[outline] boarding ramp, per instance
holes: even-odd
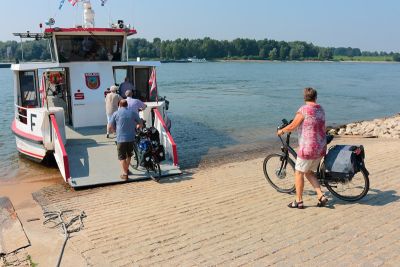
[[[153,109],[154,113],[154,127],[157,129],[160,134],[160,143],[164,146],[165,150],[166,157],[169,161],[173,163],[174,166],[178,166],[178,160],[177,147],[163,119],[161,113],[157,110],[159,109]]]
[[[70,172],[69,159],[64,144],[66,143],[65,136],[64,132],[59,129],[64,129],[64,117],[59,115],[57,119],[57,113],[55,114],[50,114],[51,135],[51,139],[53,142],[54,151],[53,153],[61,174],[65,181],[68,182],[70,179]],[[58,126],[62,126],[62,128]]]
[[[93,127],[74,129],[66,126],[67,145],[65,146],[68,159],[70,178],[66,181],[73,187],[87,187],[105,184],[110,184],[126,182],[120,178],[121,169],[117,154],[116,142],[115,138],[106,138],[105,127]],[[161,170],[161,176],[163,177],[181,174],[180,170],[177,163],[177,158],[169,157],[160,164]],[[128,181],[137,181],[150,179],[150,175],[144,168],[140,167],[136,170],[130,166],[130,173]]]

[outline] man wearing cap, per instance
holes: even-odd
[[[106,137],[109,138],[110,130],[110,123],[111,117],[115,111],[116,112],[118,109],[118,104],[121,99],[122,101],[122,98],[116,93],[118,89],[118,87],[114,85],[113,84],[110,88],[110,92],[106,95],[105,101],[107,120],[107,133]]]
[[[119,108],[112,116],[110,122],[110,127],[112,131],[116,131],[116,135],[118,158],[120,162],[122,170],[121,179],[126,180],[128,179],[129,167],[131,160],[132,155],[133,157],[134,142],[136,134],[136,129],[138,125],[142,128],[142,122],[138,114],[129,110],[127,101],[123,99],[119,104]]]

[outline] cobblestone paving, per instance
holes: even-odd
[[[399,158],[400,142],[395,140],[380,141],[368,139],[348,139],[335,141],[342,143],[363,144],[366,149],[366,166],[370,172],[371,190],[365,198],[355,203],[344,202],[330,196],[329,206],[325,208],[315,208],[316,196],[311,193],[310,187],[306,187],[305,210],[290,209],[285,206],[294,198],[290,195],[278,193],[267,184],[262,173],[262,159],[227,164],[220,167],[201,170],[194,174],[187,174],[158,184],[150,181],[111,186],[75,192],[65,187],[49,187],[34,195],[46,210],[65,209],[77,209],[86,211],[85,229],[72,238],[70,244],[83,255],[89,266],[153,266],[157,265],[176,266],[249,266],[291,266],[295,265],[310,266],[398,266],[400,258],[400,207]]]

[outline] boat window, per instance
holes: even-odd
[[[114,74],[115,84],[118,85],[119,85],[124,82],[126,77],[128,77],[128,68],[126,67],[120,67],[118,68],[114,68]]]
[[[20,72],[19,77],[20,86],[21,100],[21,105],[24,107],[37,107],[38,105],[38,100],[36,86],[36,79],[35,72],[33,71],[22,71],[24,72]]]
[[[123,36],[102,36],[90,35],[88,36],[58,36],[56,37],[59,62],[89,61],[121,61],[122,55]]]

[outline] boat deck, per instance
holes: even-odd
[[[150,179],[150,176],[144,168],[140,167],[137,170],[130,167],[130,173],[128,181],[120,179],[121,169],[117,156],[117,152],[115,138],[111,138],[107,139],[105,133],[105,127],[93,127],[74,129],[66,127],[67,144],[66,149],[68,155],[71,178],[68,183],[73,187],[85,187],[106,184],[120,183]],[[160,164],[162,177],[182,174],[177,166],[174,166],[172,162],[166,160]]]

